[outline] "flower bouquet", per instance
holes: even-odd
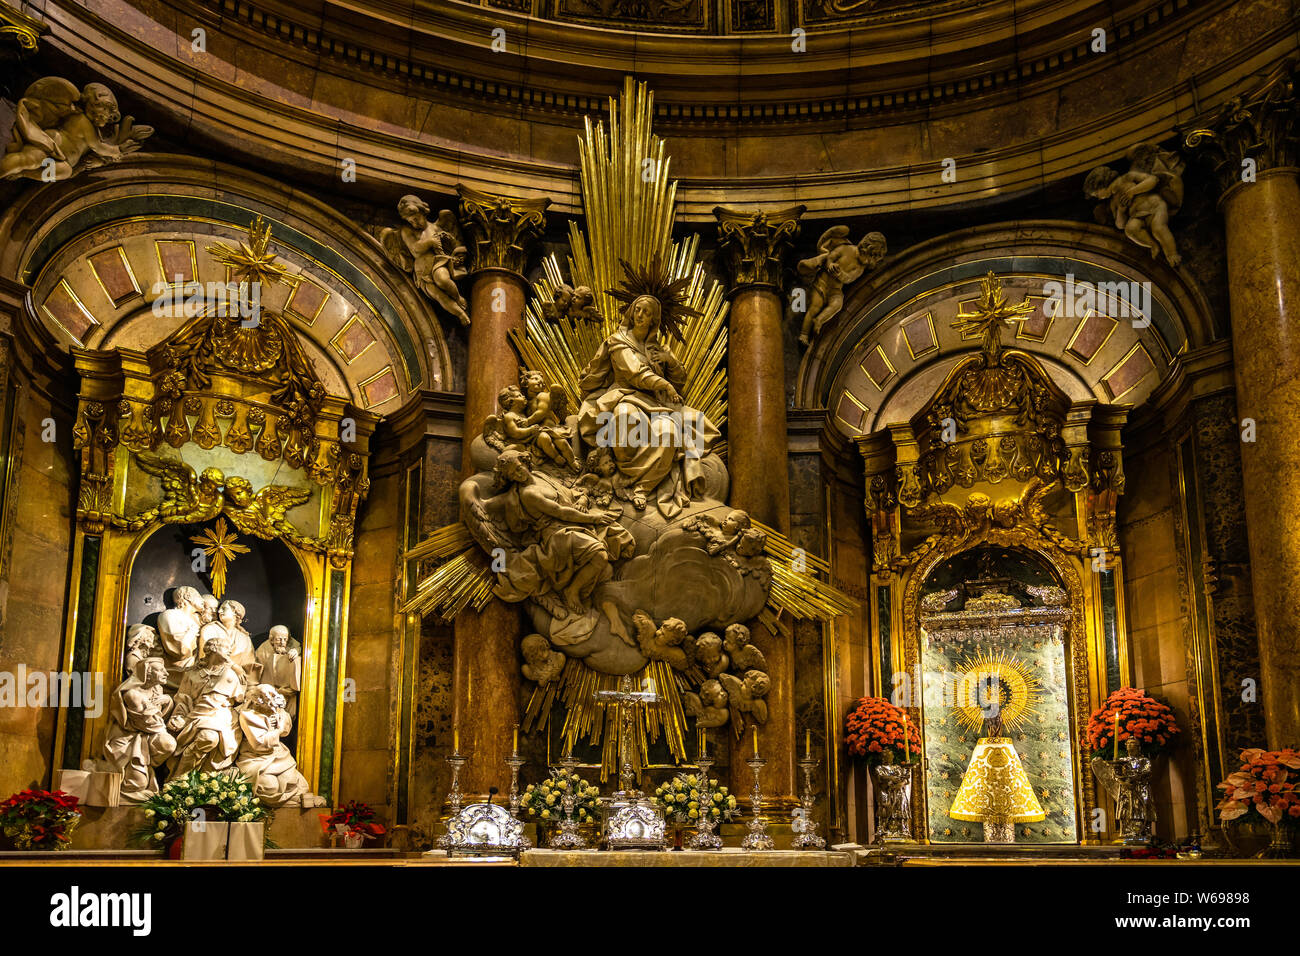
[[[664,809],[665,818],[669,823],[679,826],[697,825],[700,815],[701,779],[697,774],[680,773],[656,789],[651,801]],[[708,811],[714,822],[729,822],[740,813],[735,797],[730,794],[726,786],[719,786],[717,779],[709,779],[710,804]]]
[[[870,764],[908,762],[919,757],[921,749],[921,734],[904,710],[879,697],[865,697],[856,701],[846,717],[846,745],[850,754],[863,758]]]
[[[1242,766],[1217,786],[1225,792],[1223,800],[1216,807],[1229,839],[1241,849],[1249,842],[1242,837],[1255,825],[1266,824],[1272,829],[1272,844],[1258,856],[1285,857],[1290,856],[1290,844],[1293,833],[1300,825],[1300,750],[1287,748],[1275,752],[1252,748],[1241,751]]]
[[[1083,743],[1091,758],[1113,759],[1124,755],[1122,748],[1116,748],[1115,719],[1119,715],[1118,739],[1121,744],[1130,738],[1137,739],[1143,756],[1153,758],[1170,750],[1180,733],[1172,709],[1166,704],[1147,694],[1142,689],[1122,688],[1110,694],[1105,703],[1090,715]]]
[[[168,782],[140,806],[150,824],[136,834],[137,841],[165,845],[178,852],[186,835],[194,838],[194,849],[205,854],[210,843],[213,852],[230,853],[232,838],[243,843],[256,836],[256,844],[238,850],[259,859],[265,842],[265,824],[272,813],[255,794],[249,780],[234,768],[218,772],[193,770]],[[246,828],[231,829],[231,824],[257,824],[257,834]]]
[[[72,834],[81,819],[77,798],[60,790],[52,791],[27,789],[10,797],[0,805],[0,829],[13,840],[16,847],[22,850],[63,850],[70,845]]]
[[[322,815],[322,824],[328,833],[331,829],[342,837],[345,847],[352,849],[359,848],[367,838],[377,839],[383,836],[385,829],[383,825],[375,822],[375,811],[366,804],[353,799],[330,815]]]
[[[563,770],[552,768],[550,777],[537,784],[529,784],[522,795],[521,807],[526,810],[529,819],[544,827],[557,823],[564,817],[563,798],[566,793],[573,793],[574,816],[579,824],[594,823],[597,815],[599,790],[575,773],[568,773]]]

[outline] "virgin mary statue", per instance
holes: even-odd
[[[685,387],[686,370],[670,349],[660,343],[662,305],[654,295],[639,295],[624,310],[622,327],[603,342],[580,376],[579,389],[583,397],[578,419],[581,436],[588,447],[608,448],[624,481],[631,486],[633,503],[641,508],[652,493],[664,518],[671,519],[689,505],[692,497],[703,497],[704,476],[701,460],[721,434],[704,413],[685,404],[679,390]]]

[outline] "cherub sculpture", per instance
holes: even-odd
[[[843,287],[855,281],[867,270],[875,267],[885,256],[887,249],[885,237],[879,232],[869,232],[855,245],[848,239],[849,227],[841,225],[828,228],[818,240],[819,255],[798,262],[797,272],[807,285],[807,306],[799,338],[804,345],[810,345],[812,336],[819,333],[825,324],[838,314],[843,304]]]
[[[430,206],[416,195],[405,195],[398,201],[398,214],[407,224],[397,228],[386,228],[380,231],[380,240],[390,261],[398,268],[413,274],[417,287],[466,326],[470,321],[466,303],[455,282],[466,274],[465,265],[466,251],[454,214],[449,210],[440,211],[435,222],[429,219]]]
[[[615,498],[630,501],[639,511],[646,507],[646,497],[636,485],[620,473],[610,447],[602,446],[590,451],[586,460],[584,473],[576,480],[574,487],[578,494],[579,506],[584,508],[596,505],[603,508],[611,506]]]
[[[295,806],[307,808],[324,805],[325,801],[310,791],[309,784],[298,769],[295,758],[282,741],[292,730],[292,720],[284,708],[284,699],[270,684],[258,684],[250,690],[247,702],[238,710],[241,740],[236,763],[238,770],[252,782],[255,796],[266,805],[273,808]]]
[[[674,670],[685,671],[689,665],[690,658],[684,646],[688,633],[684,622],[677,618],[667,618],[657,629],[651,617],[643,611],[639,610],[633,613],[632,622],[639,648],[644,656],[651,660],[661,660],[667,662]]]
[[[162,690],[167,677],[167,667],[160,657],[147,657],[134,661],[130,676],[110,694],[108,710],[109,721],[101,758],[96,765],[102,770],[122,773],[121,801],[126,804],[142,803],[158,791],[154,769],[171,757],[178,743],[168,730],[165,720],[173,705],[173,699]]]
[[[574,287],[562,283],[552,290],[552,301],[542,301],[541,308],[544,317],[551,322],[557,322],[566,318],[575,323],[581,321],[598,323],[603,320],[595,304],[595,296],[590,287],[585,285]]]
[[[695,641],[695,663],[703,674],[709,678],[716,678],[720,674],[728,669],[730,661],[723,649],[723,639],[713,632],[704,632]]]
[[[312,491],[279,485],[269,485],[255,492],[247,479],[237,476],[226,478],[224,493],[225,498],[224,511],[240,532],[268,540],[278,537],[293,539],[300,536],[286,516],[288,510],[306,503],[312,496]]]
[[[701,683],[698,693],[682,693],[683,710],[686,715],[695,717],[697,727],[706,728],[714,728],[723,726],[729,721],[728,696],[721,683],[714,678]]]
[[[760,649],[750,642],[750,631],[747,625],[737,623],[726,626],[723,644],[729,658],[731,668],[737,671],[759,670],[767,674],[768,668],[765,657]]]
[[[690,519],[683,524],[683,529],[697,534],[704,538],[706,552],[712,556],[737,547],[741,540],[742,533],[750,528],[752,523],[748,514],[740,510],[733,510],[719,523],[710,515],[699,515]]]
[[[153,132],[151,127],[133,125],[133,117],[121,117],[115,96],[106,85],[95,82],[89,83],[79,92],[71,82],[59,77],[45,77],[30,85],[17,105],[11,138],[0,164],[0,179],[23,178],[47,181],[65,180],[81,170],[117,162],[138,149]]]
[[[145,472],[162,480],[163,499],[157,507],[137,515],[131,522],[132,527],[137,529],[156,519],[164,523],[195,524],[206,522],[221,513],[224,500],[222,491],[226,480],[222,471],[214,467],[207,468],[197,476],[193,468],[181,461],[138,452],[134,458]]]
[[[754,722],[761,725],[766,723],[768,715],[767,703],[765,698],[770,688],[770,679],[766,673],[756,670],[747,670],[742,679],[731,673],[720,673],[717,678],[728,695],[733,726],[738,736],[743,730],[743,715],[747,713]]]
[[[1136,244],[1150,250],[1153,258],[1159,258],[1162,251],[1171,267],[1178,267],[1182,261],[1168,224],[1171,216],[1177,213],[1183,201],[1182,173],[1185,163],[1178,155],[1151,144],[1137,144],[1127,153],[1131,168],[1124,175],[1106,165],[1094,168],[1085,179],[1084,192],[1088,198],[1100,201],[1095,209],[1097,220],[1103,223],[1112,223]]]
[[[561,386],[547,383],[541,372],[520,368],[520,384],[528,400],[528,418],[524,420],[523,426],[539,426],[533,441],[540,452],[549,460],[577,472],[580,468],[573,449],[571,429],[564,423],[567,413],[567,398]]]
[[[526,636],[521,643],[521,652],[524,659],[521,670],[524,677],[540,685],[547,683],[558,678],[563,670],[566,660],[565,655],[558,651],[554,651],[545,637],[540,634],[534,633]]]
[[[482,433],[485,443],[500,452],[511,446],[525,449],[529,448],[540,429],[540,425],[528,425],[528,400],[518,385],[508,385],[498,393],[498,404],[501,410],[500,415],[489,415],[485,420]]]

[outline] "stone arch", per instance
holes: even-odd
[[[1011,302],[1033,300],[1037,307],[1029,322],[1006,336],[1007,345],[1033,354],[1072,401],[1097,400],[1104,403],[1140,406],[1168,377],[1180,354],[1223,337],[1204,295],[1187,273],[1155,260],[1111,228],[1071,222],[1043,221],[981,226],[929,240],[905,250],[875,275],[851,290],[840,313],[804,357],[796,378],[796,404],[827,409],[830,425],[850,437],[906,420],[938,387],[957,361],[977,346],[949,327],[959,308],[978,295],[980,279],[990,270],[1000,277]],[[1074,305],[1051,308],[1049,294],[1051,282],[1075,290]]]
[[[293,326],[328,390],[378,414],[393,413],[417,390],[452,390],[455,376],[446,340],[432,310],[405,276],[389,264],[377,240],[331,207],[271,180],[217,163],[179,155],[128,161],[67,182],[29,187],[0,221],[1,269],[31,286],[30,309],[62,349],[125,346],[142,350],[166,337],[186,319],[173,309],[159,315],[154,306],[177,276],[203,283],[224,283],[226,270],[206,252],[208,244],[246,242],[248,224],[259,214],[271,225],[273,246],[290,278],[264,288],[262,306],[283,313]]]

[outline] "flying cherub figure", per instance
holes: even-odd
[[[552,291],[552,300],[548,302],[544,301],[540,307],[544,316],[549,322],[557,322],[565,318],[575,322],[581,321],[597,323],[603,319],[595,305],[595,296],[590,287],[585,285],[574,287],[562,283]]]
[[[1130,168],[1124,175],[1106,165],[1094,168],[1085,179],[1084,192],[1088,198],[1101,201],[1095,209],[1098,222],[1115,224],[1134,243],[1150,250],[1154,259],[1163,252],[1171,267],[1178,267],[1182,262],[1169,226],[1169,218],[1180,209],[1183,198],[1182,172],[1185,164],[1176,154],[1145,142],[1131,148],[1128,153]]]
[[[767,723],[768,709],[765,698],[770,688],[770,679],[766,673],[756,670],[745,671],[743,679],[729,673],[719,674],[717,679],[727,693],[731,712],[733,726],[739,738],[743,730],[743,714],[749,714],[754,723],[761,724]]]
[[[726,626],[724,633],[724,647],[730,659],[731,667],[738,671],[758,670],[767,673],[768,668],[765,656],[759,648],[750,642],[750,630],[746,625],[737,623]]]
[[[44,77],[30,85],[18,103],[11,138],[0,164],[0,179],[23,178],[52,181],[63,180],[82,170],[118,162],[125,156],[140,149],[143,141],[153,134],[152,126],[134,125],[132,116],[121,117],[114,93],[102,83],[90,82],[79,92],[72,83],[60,77]]]
[[[538,450],[548,459],[575,472],[581,470],[571,443],[572,432],[565,422],[567,415],[567,397],[560,385],[548,385],[542,372],[520,368],[520,384],[528,400],[528,417],[520,425],[524,428],[536,425],[538,429],[533,441]]]
[[[818,334],[824,325],[838,314],[843,304],[843,287],[855,281],[867,270],[875,267],[885,256],[887,249],[885,237],[879,232],[869,232],[855,245],[848,239],[849,227],[841,225],[828,228],[818,240],[819,255],[798,262],[797,272],[807,285],[807,307],[799,338],[801,343],[809,346],[813,335]]]
[[[413,275],[417,288],[465,325],[470,323],[466,301],[454,282],[465,275],[466,250],[454,214],[449,210],[441,210],[435,220],[429,220],[430,206],[416,195],[407,195],[398,200],[398,214],[407,223],[401,227],[381,229],[380,241],[390,261],[398,268]]]
[[[728,705],[728,695],[718,680],[706,680],[700,686],[698,694],[689,692],[681,694],[684,714],[695,717],[698,728],[716,728],[726,724],[730,716]]]
[[[269,485],[254,493],[251,483],[245,478],[232,476],[226,480],[224,511],[239,531],[267,540],[277,537],[295,538],[299,536],[297,530],[286,517],[286,511],[307,502],[311,497],[312,491],[277,485]]]
[[[654,622],[644,611],[637,610],[633,615],[632,621],[639,649],[649,660],[663,660],[676,670],[685,671],[689,664],[688,654],[682,646],[688,635],[684,622],[676,618],[668,618],[656,629]]]
[[[508,385],[498,393],[498,403],[501,410],[500,415],[489,415],[485,420],[482,433],[485,442],[499,452],[510,446],[529,448],[540,430],[540,424],[528,424],[528,401],[518,385]]]
[[[558,678],[562,672],[566,661],[565,655],[561,652],[553,650],[546,638],[540,634],[534,633],[525,637],[520,648],[525,662],[520,666],[524,677],[538,684],[544,684]]]
[[[134,456],[136,461],[145,472],[161,479],[164,497],[157,507],[137,515],[131,522],[132,528],[139,528],[156,519],[168,524],[185,524],[206,522],[221,513],[223,505],[223,487],[226,481],[224,474],[215,467],[207,468],[197,477],[194,469],[180,460],[167,459],[146,453],[139,453]]]

